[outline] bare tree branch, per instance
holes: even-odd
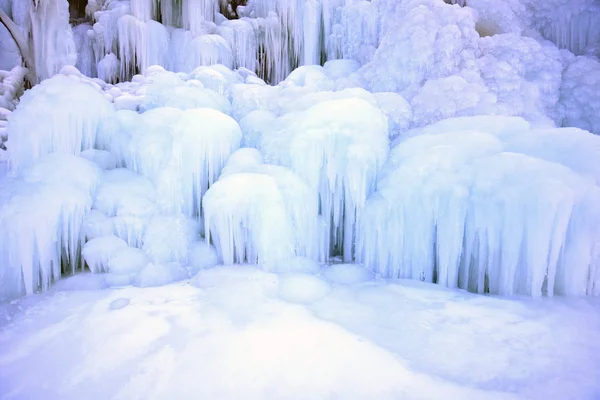
[[[33,54],[32,54],[27,40],[22,33],[19,28],[5,12],[0,8],[0,22],[6,27],[16,44],[20,52],[26,68],[28,69],[28,79],[32,85],[38,84],[38,78],[36,72]]]

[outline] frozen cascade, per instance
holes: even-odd
[[[599,214],[594,205],[600,198],[597,178],[588,179],[574,173],[581,161],[560,155],[563,144],[572,143],[567,132],[561,140],[561,129],[549,130],[552,140],[535,142],[525,140],[545,133],[529,129],[518,120],[506,121],[500,119],[487,121],[490,127],[494,121],[501,129],[493,128],[486,133],[485,121],[447,120],[438,127],[434,124],[423,134],[399,143],[391,152],[376,193],[367,201],[363,229],[359,230],[359,259],[372,269],[388,277],[418,279],[482,293],[541,295],[565,294],[576,295],[598,293],[594,274],[599,262],[597,247],[600,243]],[[589,151],[589,158],[598,159],[598,139],[587,132],[588,141],[594,142],[596,151]],[[509,152],[526,150],[538,157]],[[557,151],[543,150],[544,143]],[[579,145],[583,151],[585,141]]]
[[[272,131],[265,132],[262,137],[260,148],[265,154],[266,159],[288,166],[307,182],[319,194],[314,199],[327,226],[326,231],[330,237],[327,241],[331,245],[330,253],[342,253],[345,261],[351,261],[354,256],[354,237],[356,228],[362,217],[362,210],[367,196],[374,190],[379,170],[388,155],[388,126],[387,117],[379,110],[363,99],[326,100],[301,113],[291,113],[280,118]]]
[[[35,3],[31,2],[22,2],[25,3],[30,3],[29,8],[32,50],[37,74],[40,79],[45,79],[50,77],[59,72],[64,65],[75,65],[77,58],[77,52],[71,28],[69,24],[69,5],[67,0],[42,0]]]
[[[110,119],[114,112],[112,105],[99,90],[77,76],[65,76],[60,74],[41,83],[23,95],[17,108],[9,117],[9,134],[13,166],[18,167],[25,166],[41,156],[48,153],[59,152],[77,155],[83,150],[94,148],[98,129],[103,120]],[[48,108],[48,104],[53,104],[52,108]]]
[[[343,5],[341,1],[295,0],[291,1],[275,0],[262,0],[250,1],[247,6],[240,7],[242,18],[235,20],[228,20],[218,13],[220,0],[134,0],[130,1],[115,0],[106,3],[96,2],[88,4],[87,12],[94,20],[93,27],[84,35],[85,28],[78,28],[79,54],[92,54],[96,65],[85,67],[95,77],[97,64],[112,52],[120,62],[121,80],[128,79],[137,73],[144,73],[148,65],[157,64],[173,70],[189,72],[198,66],[219,62],[228,65],[222,44],[212,38],[207,37],[197,42],[194,40],[207,35],[219,35],[229,44],[234,67],[244,67],[257,72],[259,76],[275,83],[283,80],[296,66],[318,64],[324,59],[342,57],[341,40],[342,25],[361,24],[359,16],[342,19],[340,11]],[[185,60],[182,56],[189,53],[188,46],[197,53],[192,60]],[[213,56],[205,56],[199,49],[207,50],[210,45],[214,47]],[[377,27],[367,22],[369,32]],[[372,46],[377,45],[370,39],[364,39]],[[362,2],[371,10],[370,3]],[[353,36],[356,41],[362,43],[361,39]]]
[[[82,266],[82,261],[78,255],[83,244],[83,237],[80,232],[84,217],[91,207],[94,192],[100,178],[100,170],[92,163],[82,158],[63,154],[51,154],[43,157],[15,177],[7,177],[0,179],[0,301],[24,294],[31,294],[38,290],[46,290],[50,284],[60,278],[62,273],[73,273]]]
[[[232,154],[223,170],[220,178],[207,192],[203,200],[206,241],[212,240],[224,264],[243,263],[247,262],[258,264],[267,269],[274,269],[277,264],[288,260],[293,256],[301,256],[324,262],[330,250],[326,247],[316,204],[314,200],[316,194],[307,184],[289,169],[275,165],[263,164],[261,155],[256,149],[244,148]]]

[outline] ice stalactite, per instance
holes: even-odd
[[[418,279],[481,293],[539,295],[568,294],[592,294],[598,291],[593,276],[598,264],[597,249],[600,238],[598,223],[600,215],[592,205],[600,199],[600,189],[595,181],[579,176],[572,169],[580,162],[542,148],[542,143],[533,142],[534,135],[548,136],[547,146],[558,149],[570,142],[568,132],[562,135],[560,130],[536,131],[517,121],[498,117],[486,132],[485,121],[469,123],[469,119],[446,120],[442,125],[425,128],[427,133],[402,142],[392,150],[376,192],[368,201],[358,242],[360,259],[369,267],[386,277]],[[586,142],[598,142],[597,138],[588,133]],[[588,152],[590,157],[597,158],[597,150]]]
[[[56,152],[78,155],[82,150],[91,149],[95,144],[98,131],[103,120],[111,118],[114,112],[113,106],[103,95],[101,91],[86,83],[80,78],[76,76],[65,76],[60,74],[41,83],[25,93],[16,109],[9,117],[9,135],[11,144],[12,160],[14,166],[19,168],[27,165],[44,154]],[[50,103],[53,107],[49,108]]]
[[[100,177],[100,170],[92,163],[82,158],[61,154],[44,156],[34,164],[21,172],[17,178],[4,178],[0,183],[0,300],[47,289],[49,285],[60,278],[62,273],[71,274],[83,266],[79,253],[83,243],[81,228],[85,216],[91,207],[94,192]]]
[[[388,143],[388,126],[387,117],[379,110],[366,101],[359,99],[346,99],[321,102],[304,112],[287,114],[277,121],[274,129],[263,134],[260,147],[265,153],[266,158],[288,166],[307,182],[318,194],[314,200],[320,209],[320,213],[325,223],[325,238],[329,244],[330,254],[343,254],[344,261],[351,261],[354,257],[354,244],[356,229],[362,218],[362,213],[366,198],[374,190],[379,170],[385,161],[389,150]]]
[[[215,59],[226,61],[223,46],[205,35],[219,35],[227,42],[232,54],[232,64],[234,68],[241,67],[256,71],[258,75],[274,83],[281,81],[297,66],[318,64],[330,57],[342,57],[341,35],[342,31],[341,2],[337,0],[324,2],[316,0],[271,1],[263,0],[252,1],[235,12],[226,12],[233,19],[229,20],[218,11],[222,7],[218,0],[134,0],[88,4],[88,15],[92,15],[95,21],[92,46],[97,64],[108,54],[114,53],[121,62],[122,79],[129,78],[136,72],[143,73],[152,52],[146,53],[144,60],[139,60],[142,51],[149,43],[148,33],[144,34],[144,24],[159,23],[170,33],[165,37],[169,48],[166,58],[156,57],[151,61],[172,70],[189,72],[200,65],[215,63]],[[195,55],[192,60],[183,60],[182,54],[197,52],[202,47],[213,46],[213,54],[218,52],[220,57]]]
[[[67,0],[42,0],[35,3],[30,3],[29,12],[31,35],[31,46],[33,53],[37,76],[41,79],[46,79],[58,73],[63,66],[68,65],[75,65],[77,58],[77,51],[73,37],[73,33],[69,24],[69,5]]]
[[[325,245],[320,227],[317,204],[314,200],[316,193],[297,175],[288,169],[277,165],[263,164],[262,156],[257,150],[245,148],[239,150],[231,155],[219,179],[207,192],[203,202],[206,240],[212,240],[220,256],[225,264],[246,263],[258,264],[267,269],[274,269],[279,263],[289,261],[291,257],[300,256],[323,261],[327,258],[329,249]]]

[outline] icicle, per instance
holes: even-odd
[[[319,65],[321,56],[321,4],[316,0],[306,0],[304,5],[303,20],[303,39],[304,49],[302,65]]]
[[[190,50],[187,55],[188,59],[188,62],[191,61],[191,69],[194,69],[199,66],[207,66],[215,64],[221,64],[229,68],[234,68],[232,51],[229,45],[223,37],[216,35],[201,35],[194,39],[190,45]]]
[[[154,18],[155,11],[154,9],[156,0],[131,0],[130,2],[131,14],[136,18],[144,22],[146,22]]]
[[[109,119],[113,116],[114,110],[112,105],[103,95],[100,91],[80,81],[80,77],[57,75],[52,78],[43,82],[24,94],[17,108],[9,117],[9,136],[11,141],[12,161],[15,167],[25,166],[46,153],[58,152],[77,155],[82,151],[93,147],[102,121]]]
[[[194,36],[207,32],[203,31],[203,22],[213,22],[217,11],[218,2],[213,0],[182,0],[182,4],[183,28],[191,31]]]
[[[120,62],[114,54],[110,53],[103,58],[98,64],[97,69],[99,78],[108,83],[116,83],[118,79],[120,71]]]
[[[308,182],[310,187],[318,191],[318,196],[313,200],[319,205],[320,213],[326,222],[325,229],[326,234],[331,236],[331,253],[343,253],[345,260],[351,261],[354,256],[354,237],[356,224],[362,220],[362,212],[366,198],[374,189],[379,169],[388,155],[388,128],[386,116],[366,101],[359,99],[345,99],[321,102],[304,112],[282,117],[275,125],[274,130],[263,135],[260,149],[264,151],[267,159],[276,160],[288,166]]]
[[[93,195],[100,176],[100,170],[92,163],[81,158],[62,154],[45,156],[15,179],[0,182],[1,192],[7,196],[0,198],[0,299],[4,300],[24,294],[31,294],[38,290],[46,290],[52,282],[60,279],[62,265],[68,266],[67,273],[72,273],[81,266],[80,250],[82,246],[83,236],[80,231],[86,213],[91,208]]]
[[[41,79],[45,79],[50,77],[59,72],[62,67],[66,65],[75,65],[77,60],[77,52],[69,20],[69,3],[65,0],[43,0],[29,6],[29,13],[32,43],[32,48],[37,75]]]

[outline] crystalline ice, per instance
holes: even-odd
[[[25,166],[46,153],[57,152],[77,155],[83,150],[91,149],[95,145],[96,137],[102,120],[110,119],[114,112],[113,107],[101,93],[81,81],[76,77],[69,77],[58,75],[53,78],[45,81],[23,95],[17,108],[9,117],[9,133],[14,166],[18,167]],[[46,105],[53,104],[51,108]]]

